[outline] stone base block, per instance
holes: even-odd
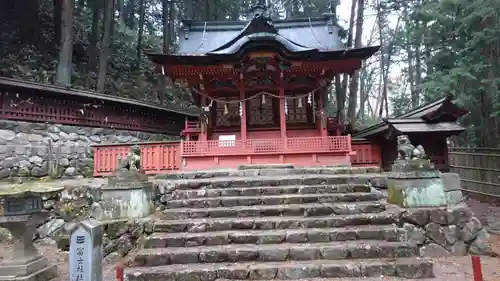
[[[55,266],[48,265],[47,258],[39,256],[41,257],[22,262],[15,261],[11,261],[4,263],[0,264],[0,281],[47,281],[57,277],[57,267]]]
[[[455,173],[442,173],[441,178],[443,182],[445,193],[446,191],[447,203],[450,205],[458,204],[462,202],[463,200],[463,195],[461,189],[461,181],[459,175]]]
[[[154,203],[155,195],[153,184],[149,183],[137,188],[103,188],[101,191],[100,200],[92,205],[92,216],[99,220],[135,219],[143,218],[153,213],[155,209]]]
[[[57,268],[54,264],[54,266],[50,266],[40,270],[27,276],[0,276],[0,281],[47,281],[56,278],[58,274],[57,272]]]
[[[447,204],[446,196],[443,184],[440,178],[412,179],[400,179],[388,178],[388,203],[394,204],[405,208],[428,207],[435,207],[448,205]]]

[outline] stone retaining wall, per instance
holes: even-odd
[[[148,133],[109,129],[72,126],[53,124],[22,122],[5,120],[0,120],[0,180],[13,177],[40,177],[49,176],[57,178],[62,177],[91,176],[93,172],[93,160],[91,144],[132,143],[137,142],[169,140],[175,138],[171,136]]]
[[[479,219],[475,216],[466,204],[462,203],[452,207],[404,209],[400,215],[399,226],[406,230],[408,240],[419,245],[420,256],[461,256],[469,254],[486,255],[490,255],[492,251],[489,241],[489,234],[483,226]]]

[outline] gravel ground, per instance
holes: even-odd
[[[419,279],[423,281],[444,281],[448,280],[459,281],[473,281],[471,262],[470,256],[464,257],[440,258],[434,259],[436,279]],[[39,241],[37,246],[41,253],[45,255],[51,263],[58,265],[59,275],[54,281],[65,281],[69,280],[68,273],[68,257],[67,253],[58,251],[54,243],[50,241]],[[500,221],[500,207],[492,206],[476,201],[468,200],[467,202],[476,215],[484,221]],[[500,281],[500,258],[486,257],[481,257],[483,271],[484,281]],[[109,255],[103,262],[103,267],[104,281],[109,281],[116,280],[115,271],[115,266],[117,262],[126,262],[115,256]],[[334,279],[338,281],[346,280],[353,281],[377,281],[384,280],[391,281],[408,280],[406,279],[385,277],[375,278]],[[0,244],[0,261],[9,256],[10,250],[9,245],[4,245]],[[492,245],[496,252],[500,254],[500,236],[492,236]]]

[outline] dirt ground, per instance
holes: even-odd
[[[435,263],[435,270],[436,278],[432,279],[420,279],[423,281],[453,280],[454,281],[473,281],[472,269],[470,256],[462,257],[442,258],[434,259]],[[68,273],[68,257],[67,253],[61,252],[56,249],[56,245],[50,241],[37,242],[37,246],[42,254],[46,256],[52,264],[58,264],[59,276],[53,281],[65,281],[69,280]],[[477,201],[469,200],[467,202],[476,215],[483,221],[500,221],[500,207],[492,206]],[[483,271],[484,281],[500,281],[500,258],[486,257],[481,257]],[[109,281],[116,280],[115,269],[115,265],[122,260],[116,256],[110,255],[103,261],[104,269],[103,267],[104,281]],[[376,278],[335,279],[339,281],[343,280],[356,281],[376,281],[383,280],[392,281],[407,280],[403,279],[386,277],[381,276]],[[10,250],[10,246],[0,244],[0,261],[9,255]],[[496,252],[500,254],[500,236],[492,236],[492,245]]]

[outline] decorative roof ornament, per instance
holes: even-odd
[[[256,5],[251,8],[248,15],[250,19],[251,18],[254,18],[262,16],[266,17],[267,15],[267,5],[266,0],[258,0]]]

